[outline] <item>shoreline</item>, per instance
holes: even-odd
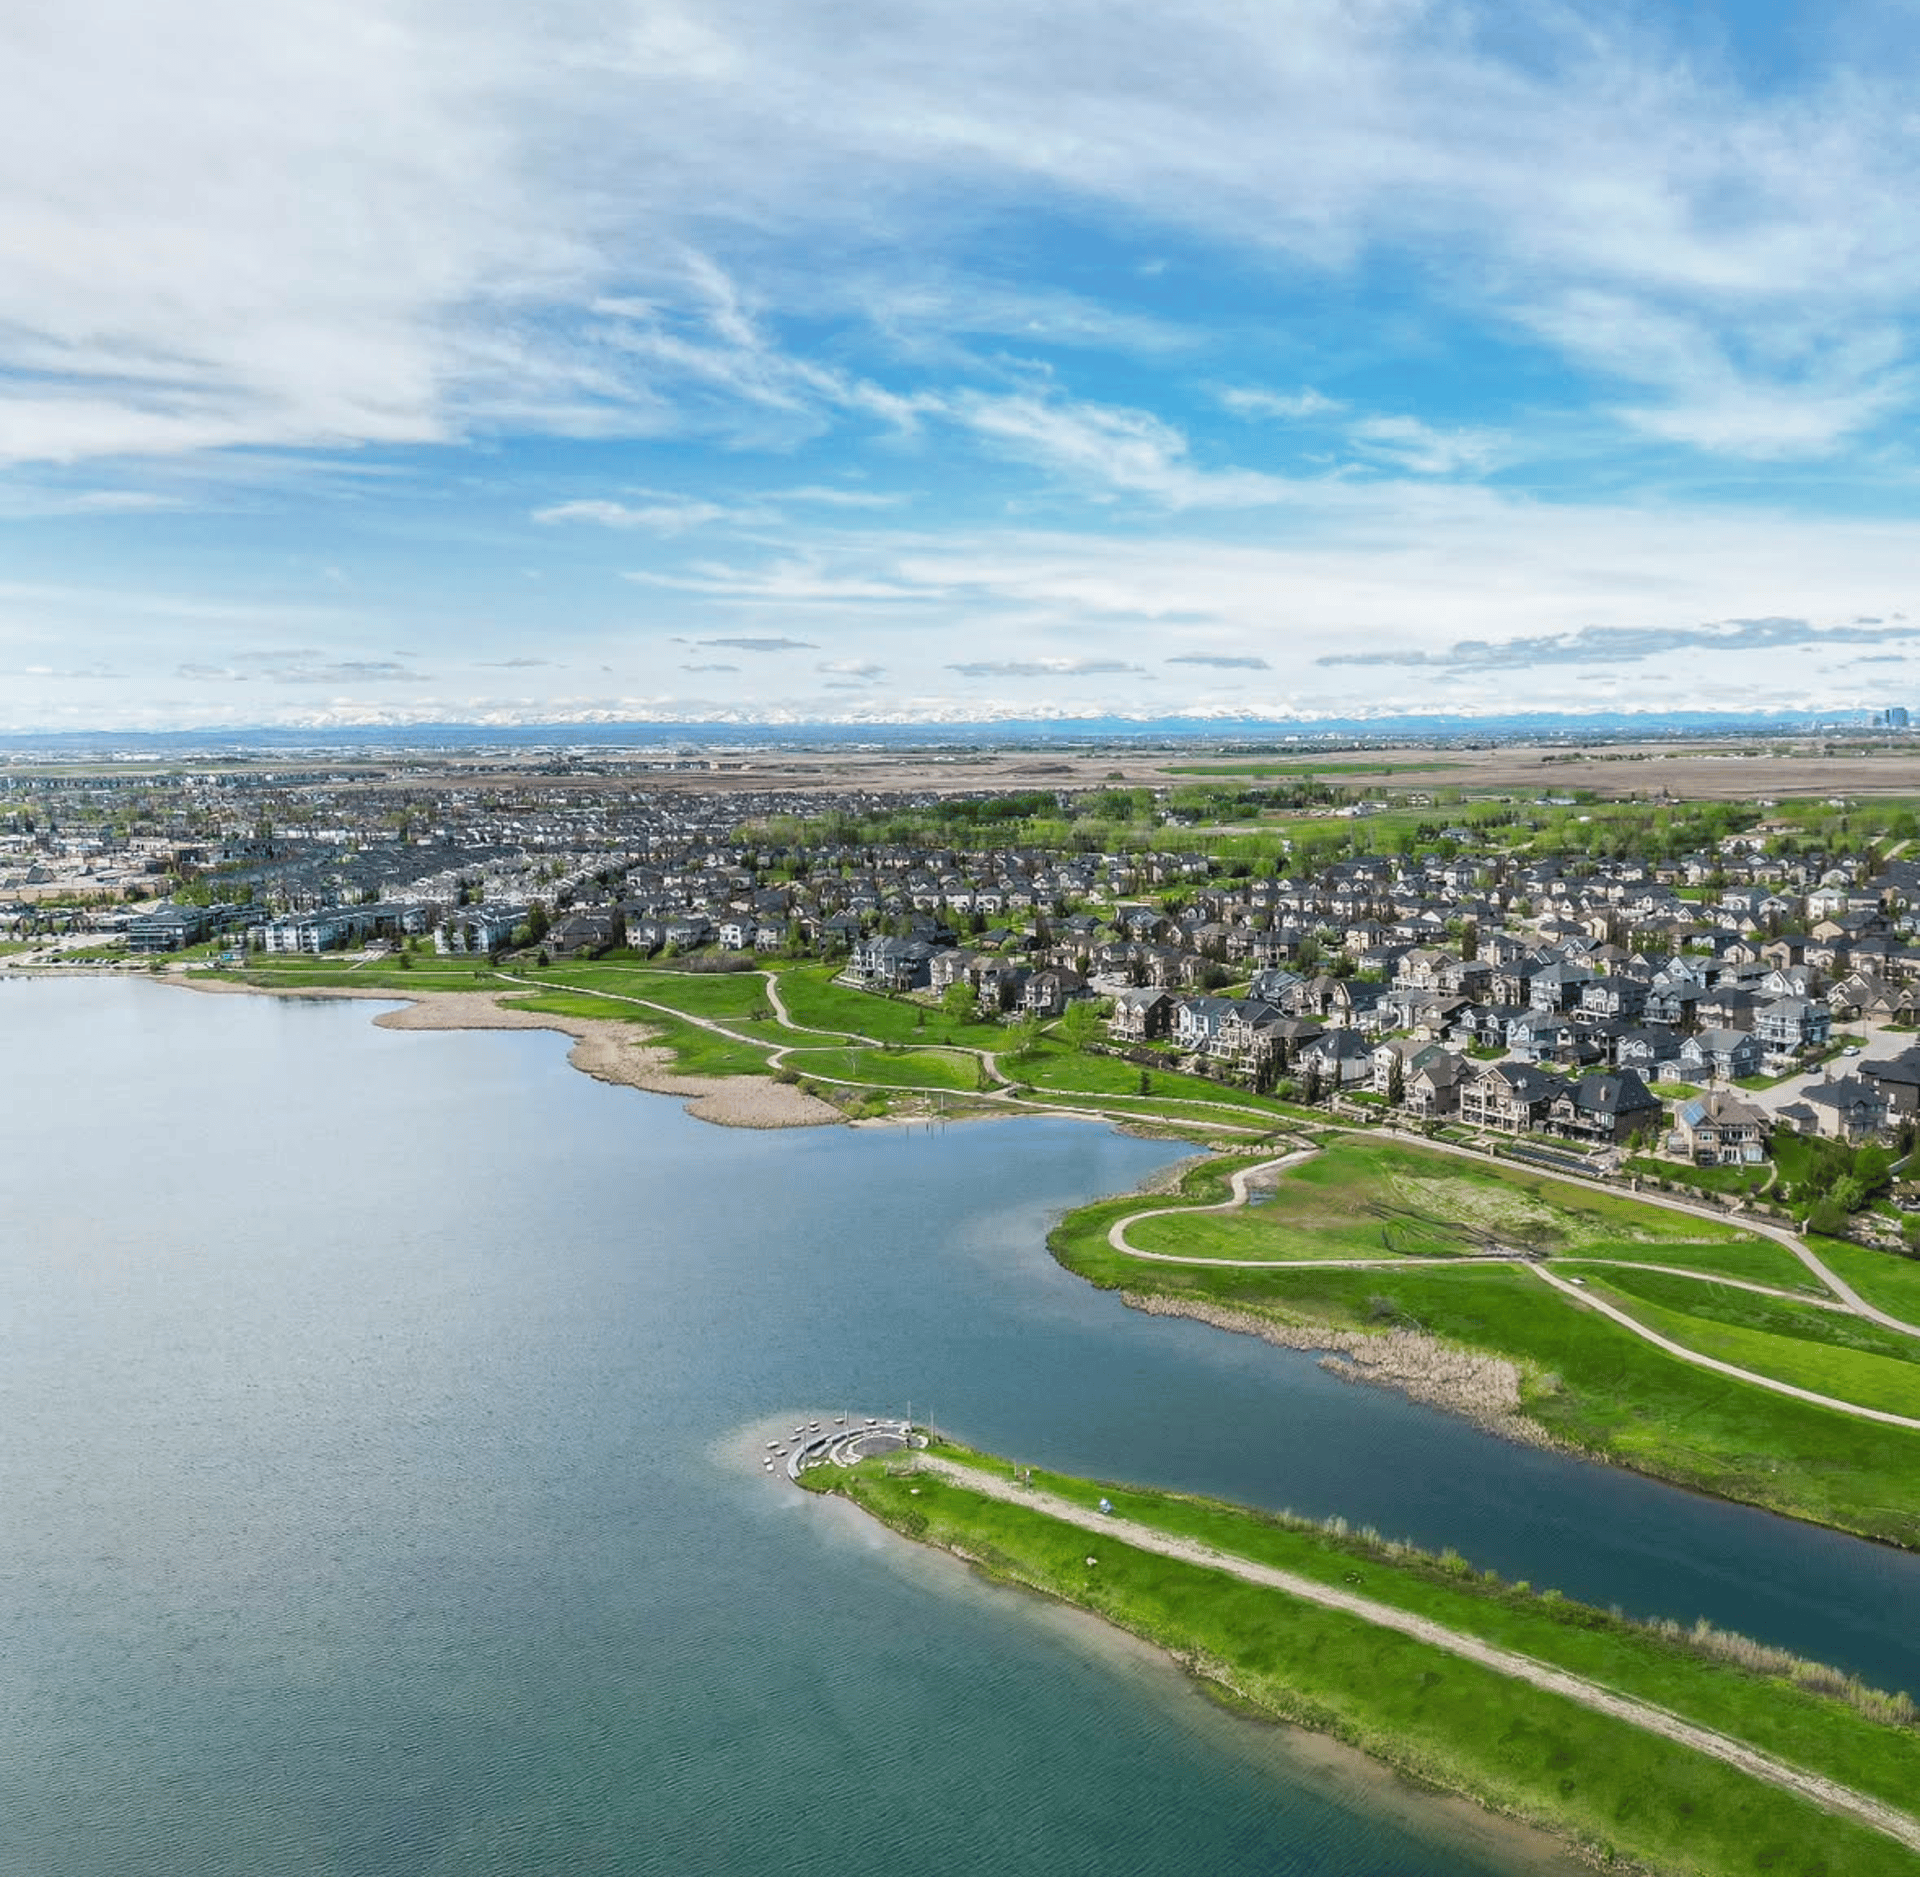
[[[1312,1576],[1133,1518],[1102,1500],[1069,1506],[1043,1485],[1000,1478],[983,1455],[972,1466],[920,1455],[907,1468],[863,1469],[810,1487],[829,1500],[844,1499],[909,1547],[963,1563],[990,1585],[1024,1590],[1149,1648],[1230,1713],[1322,1736],[1363,1759],[1377,1779],[1452,1798],[1574,1863],[1661,1873],[1747,1867],[1741,1847],[1756,1830],[1784,1853],[1796,1845],[1840,1852],[1878,1870],[1897,1845],[1915,1848],[1920,1822],[1889,1789],[1886,1763],[1863,1785],[1854,1785],[1842,1740],[1810,1759],[1791,1727],[1755,1737],[1713,1704],[1675,1707],[1662,1682],[1622,1683],[1550,1648],[1538,1655],[1490,1630],[1347,1587],[1363,1578]],[[1301,1681],[1274,1664],[1264,1644],[1243,1661],[1236,1646],[1246,1617],[1201,1621],[1189,1590],[1120,1590],[1135,1574],[1104,1551],[1084,1561],[1114,1566],[1080,1583],[1085,1534],[1206,1572],[1209,1581],[1270,1583],[1304,1613],[1323,1606],[1339,1621],[1350,1616],[1477,1669],[1512,1679],[1514,1711],[1530,1713],[1535,1762],[1510,1764],[1498,1740],[1468,1748],[1443,1717],[1414,1712],[1413,1732],[1402,1732],[1404,1700],[1390,1679],[1379,1702],[1364,1679],[1330,1681],[1309,1616]],[[1629,1850],[1613,1835],[1640,1777],[1702,1806],[1708,1837],[1692,1838],[1694,1803],[1685,1803]],[[1562,1704],[1607,1726],[1626,1725],[1643,1743],[1644,1771],[1613,1774],[1617,1792],[1605,1792],[1612,1745],[1589,1729],[1564,1733],[1556,1714]],[[1686,1747],[1720,1769],[1718,1794],[1668,1767],[1672,1746]],[[955,1488],[989,1508],[984,1523],[943,1503]],[[1025,1536],[991,1515],[995,1505],[1041,1527]],[[909,1478],[934,1496],[913,1509],[899,1496]],[[1722,1684],[1710,1656],[1698,1664],[1702,1691]],[[1748,1780],[1771,1797],[1756,1810],[1740,1793]],[[1422,1685],[1445,1686],[1454,1671],[1422,1674]],[[1875,1713],[1869,1726],[1898,1724]]]
[[[1482,1354],[1420,1332],[1401,1329],[1372,1333],[1304,1323],[1291,1323],[1260,1313],[1156,1293],[1121,1290],[1121,1303],[1148,1316],[1191,1318],[1227,1332],[1254,1336],[1276,1347],[1321,1354],[1320,1367],[1344,1381],[1387,1389],[1465,1420],[1482,1431],[1516,1443],[1591,1459],[1598,1457],[1555,1436],[1524,1413],[1518,1367],[1504,1358]]]
[[[1130,1695],[1143,1694],[1214,1748],[1310,1794],[1379,1817],[1491,1864],[1500,1877],[1572,1877],[1595,1866],[1579,1849],[1548,1830],[1431,1783],[1340,1738],[1263,1708],[1206,1673],[1204,1665],[1045,1588],[985,1570],[961,1548],[910,1537],[847,1493],[795,1487],[781,1466],[770,1477],[761,1466],[765,1441],[826,1413],[756,1416],[709,1443],[709,1459],[728,1472],[778,1485],[775,1501],[827,1518],[853,1521],[845,1531],[884,1554],[888,1567],[943,1595],[972,1594],[1013,1606],[1007,1613],[1109,1669]]]
[[[670,1048],[645,1040],[645,1019],[571,1017],[524,1009],[509,1000],[514,993],[495,990],[404,990],[334,986],[270,987],[171,972],[147,980],[205,994],[381,1002],[401,1005],[372,1018],[379,1028],[410,1031],[546,1030],[572,1037],[569,1065],[601,1083],[684,1099],[685,1113],[714,1125],[764,1130],[844,1124],[847,1117],[831,1104],[769,1076],[703,1077],[675,1073]]]

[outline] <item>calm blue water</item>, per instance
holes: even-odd
[[[1316,1877],[1471,1877],[1515,1868],[1519,1852],[1213,1712],[1171,1675],[1067,1616],[1001,1591],[760,1477],[748,1424],[801,1407],[930,1411],[960,1435],[1033,1461],[1347,1514],[1600,1601],[1723,1621],[1917,1687],[1916,1560],[1502,1443],[1249,1340],[1134,1314],[1056,1269],[1040,1244],[1049,1215],[1163,1165],[1171,1150],[1075,1123],[1032,1120],[926,1132],[725,1132],[568,1070],[557,1037],[384,1033],[361,1007],[191,997],[134,982],[0,987],[0,1870],[8,1877],[387,1877],[658,1872],[1316,1873]]]

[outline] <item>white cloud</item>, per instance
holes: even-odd
[[[1363,455],[1412,473],[1435,476],[1482,472],[1496,464],[1507,442],[1497,433],[1482,429],[1438,430],[1411,416],[1376,416],[1351,424],[1347,436]]]
[[[1291,394],[1251,387],[1228,387],[1218,394],[1221,405],[1236,415],[1253,418],[1268,418],[1291,422],[1332,415],[1344,409],[1344,404],[1309,386]]]
[[[716,503],[684,498],[667,498],[636,505],[601,499],[575,500],[535,510],[531,519],[542,524],[582,522],[617,529],[639,529],[666,534],[674,534],[724,521],[766,519],[764,512],[734,509]]]
[[[952,400],[947,410],[958,423],[1008,453],[1053,472],[1080,486],[1144,496],[1173,508],[1233,508],[1265,505],[1284,498],[1288,486],[1279,479],[1246,470],[1203,470],[1188,461],[1188,439],[1172,425],[1143,411],[1035,396],[969,393]]]
[[[1506,14],[1452,0],[1307,0],[1267,10],[1211,0],[1172,10],[1009,0],[812,9],[773,0],[646,1],[540,16],[490,0],[293,0],[271,8],[219,0],[161,13],[137,0],[17,10],[0,43],[13,83],[0,137],[0,369],[32,374],[0,401],[0,457],[61,459],[232,446],[434,442],[496,418],[583,436],[673,430],[701,395],[804,429],[829,409],[910,427],[917,403],[856,370],[780,359],[749,299],[684,256],[716,227],[770,283],[807,273],[815,305],[842,279],[850,315],[876,250],[899,251],[891,314],[1040,342],[1149,343],[1169,322],[1089,303],[1053,284],[970,282],[947,261],[956,227],[1043,201],[1325,270],[1378,250],[1416,257],[1441,300],[1476,317],[1504,317],[1643,391],[1622,408],[1654,433],[1739,453],[1828,448],[1906,404],[1909,387],[1872,343],[1898,331],[1920,285],[1920,255],[1908,235],[1917,161],[1905,54],[1851,69],[1808,47],[1793,86],[1757,94],[1711,56],[1658,38],[1646,18],[1536,9],[1519,52]],[[1691,408],[1662,320],[1730,359],[1738,396]],[[1768,349],[1785,328],[1834,360],[1822,371]],[[1615,339],[1566,313],[1584,295],[1616,308]]]
[[[770,498],[777,501],[819,504],[834,507],[862,509],[882,509],[897,506],[908,499],[902,494],[814,484],[773,491]]]

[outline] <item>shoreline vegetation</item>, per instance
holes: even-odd
[[[1147,1314],[1183,1316],[1307,1352],[1338,1378],[1388,1387],[1506,1438],[1631,1468],[1672,1483],[1909,1548],[1920,1547],[1920,1494],[1914,1462],[1920,1412],[1920,1333],[1863,1305],[1799,1240],[1675,1202],[1631,1195],[1380,1131],[1346,1128],[1243,1091],[1158,1073],[1145,1094],[1133,1069],[1041,1040],[1011,1047],[1007,1031],[837,985],[820,966],[710,974],[604,962],[520,972],[469,960],[355,965],[290,959],[246,971],[160,974],[200,990],[398,1000],[377,1022],[398,1029],[547,1028],[572,1037],[571,1063],[600,1080],[678,1097],[703,1121],[757,1128],[922,1121],[1045,1113],[1100,1121],[1206,1149],[1137,1193],[1099,1200],[1066,1214],[1048,1240],[1060,1264]],[[1872,1274],[1896,1304],[1900,1269]],[[1862,1281],[1861,1254],[1846,1265],[1849,1282]]]
[[[844,1497],[902,1536],[952,1553],[988,1576],[1069,1603],[1165,1651],[1204,1687],[1243,1712],[1327,1734],[1414,1779],[1551,1834],[1598,1864],[1713,1877],[1769,1871],[1776,1877],[1869,1877],[1913,1870],[1920,1825],[1908,1810],[1920,1785],[1920,1736],[1909,1699],[1706,1625],[1635,1621],[1476,1570],[1455,1551],[1434,1555],[1369,1532],[1172,1493],[1077,1480],[1008,1464],[941,1439],[929,1451],[804,1472],[808,1489]]]
[[[1186,1175],[1180,1191],[1143,1208],[1138,1196],[1102,1199],[1068,1213],[1050,1233],[1049,1248],[1064,1267],[1149,1314],[1189,1317],[1291,1349],[1324,1351],[1323,1366],[1343,1379],[1386,1385],[1504,1437],[1634,1469],[1669,1482],[1910,1549],[1920,1547],[1919,1434],[1676,1360],[1553,1279],[1558,1270],[1583,1273],[1592,1289],[1628,1299],[1651,1278],[1704,1314],[1679,1320],[1710,1332],[1724,1316],[1774,1324],[1745,1332],[1754,1363],[1819,1362],[1830,1390],[1903,1376],[1920,1412],[1920,1338],[1901,1337],[1770,1285],[1810,1278],[1785,1249],[1724,1223],[1446,1157],[1407,1144],[1350,1136],[1334,1140],[1312,1168],[1288,1167],[1266,1204],[1230,1206],[1221,1198],[1261,1169],[1247,1158],[1211,1157]],[[1464,1240],[1453,1257],[1432,1255],[1436,1234],[1489,1225],[1537,1234],[1529,1257],[1485,1258]],[[1397,1257],[1379,1242],[1413,1233],[1421,1256]],[[1846,1344],[1829,1338],[1874,1338],[1869,1369]],[[1133,1249],[1145,1220],[1159,1233],[1151,1253]],[[1370,1260],[1348,1258],[1368,1230],[1376,1240]],[[1745,1287],[1756,1269],[1771,1281],[1763,1295]]]

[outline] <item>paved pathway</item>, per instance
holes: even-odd
[[[919,1467],[984,1496],[1030,1507],[1076,1527],[1170,1558],[1202,1565],[1389,1629],[1683,1745],[1802,1798],[1828,1812],[1860,1823],[1920,1853],[1920,1821],[1876,1798],[1788,1764],[1733,1737],[1705,1728],[1649,1703],[1387,1603],[1275,1567],[1229,1554],[1121,1516],[1101,1514],[1049,1493],[929,1455],[920,1456]]]
[[[1860,1418],[1920,1431],[1920,1420],[1827,1396],[1725,1362],[1676,1343],[1604,1299],[1580,1288],[1540,1264],[1529,1267],[1541,1280],[1589,1308],[1598,1311],[1669,1354],[1692,1365],[1715,1371],[1761,1388]]]
[[[1107,1236],[1112,1249],[1136,1259],[1186,1265],[1273,1271],[1296,1269],[1388,1269],[1427,1266],[1521,1264],[1574,1302],[1594,1309],[1634,1334],[1679,1359],[1765,1389],[1866,1420],[1920,1430],[1920,1420],[1828,1396],[1702,1354],[1669,1339],[1581,1285],[1550,1271],[1543,1261],[1518,1254],[1463,1254],[1456,1256],[1310,1260],[1266,1260],[1191,1256],[1142,1250],[1129,1240],[1126,1229],[1150,1217],[1228,1211],[1249,1205],[1249,1183],[1255,1175],[1275,1173],[1312,1157],[1319,1149],[1305,1149],[1238,1170],[1230,1176],[1230,1197],[1206,1206],[1148,1208],[1114,1221]],[[1783,1228],[1762,1226],[1759,1221],[1741,1221],[1799,1252],[1814,1273],[1832,1286],[1838,1301],[1813,1299],[1715,1274],[1671,1267],[1634,1265],[1632,1261],[1571,1258],[1567,1262],[1617,1265],[1625,1268],[1654,1269],[1862,1316],[1915,1335],[1920,1333],[1868,1306]],[[1666,1202],[1669,1209],[1720,1219],[1722,1215],[1678,1202]]]

